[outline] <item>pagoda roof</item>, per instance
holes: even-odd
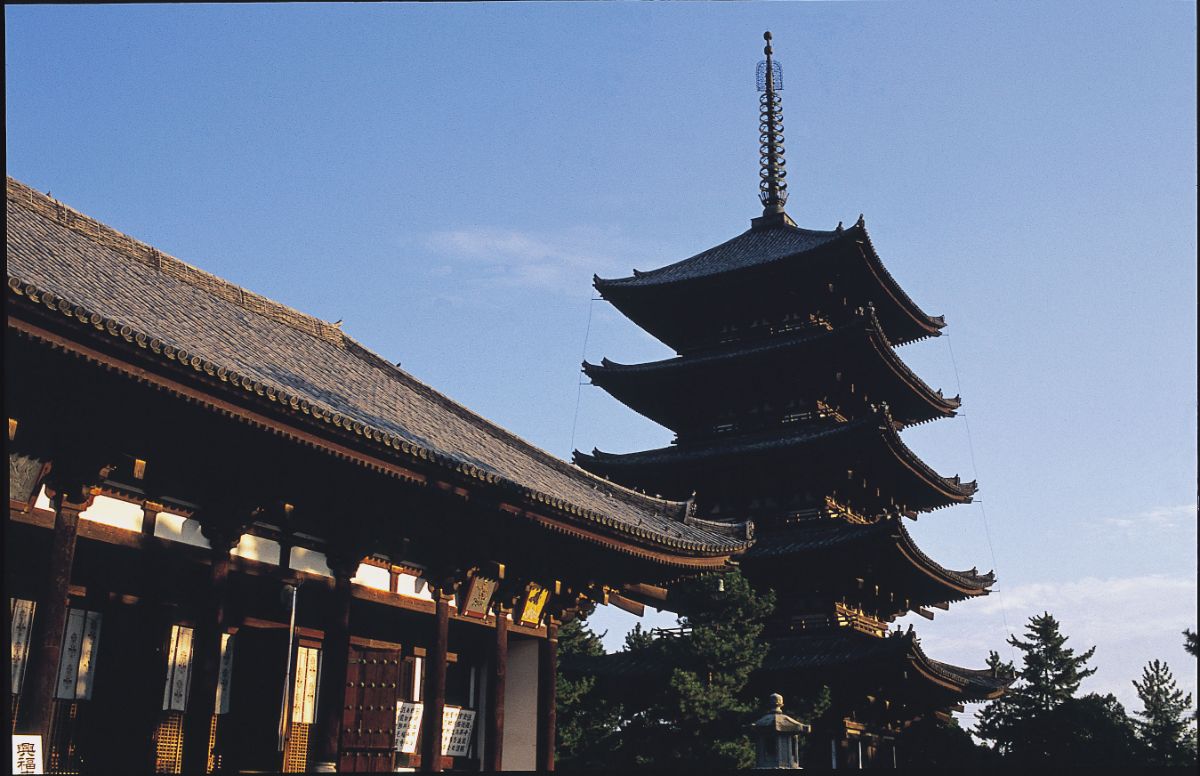
[[[678,557],[726,555],[744,549],[750,541],[686,521],[687,503],[650,497],[595,476],[553,456],[460,405],[351,339],[338,327],[244,289],[161,252],[88,217],[9,177],[7,181],[7,272],[10,303],[43,304],[62,313],[78,331],[77,338],[116,336],[143,349],[145,358],[187,364],[220,389],[255,394],[277,402],[281,410],[325,422],[330,434],[350,430],[377,454],[427,466],[438,466],[489,483],[581,524]]]
[[[983,700],[1000,696],[1011,681],[987,669],[970,669],[931,659],[926,655],[914,633],[895,632],[884,638],[866,636],[844,629],[778,637],[770,641],[770,649],[761,668],[763,672],[824,671],[866,665],[877,666],[900,661],[915,669],[921,677],[966,700]]]
[[[951,570],[939,564],[921,550],[900,519],[882,519],[872,524],[854,524],[843,519],[809,519],[779,531],[759,530],[756,543],[743,557],[743,563],[750,564],[758,560],[770,561],[781,559],[802,561],[804,557],[833,555],[845,550],[872,545],[885,545],[893,549],[901,560],[936,583],[939,588],[951,590],[944,600],[955,600],[987,594],[995,581],[994,572],[980,574],[976,568],[962,571]]]
[[[654,270],[642,272],[635,270],[630,277],[611,279],[595,278],[595,287],[603,293],[610,289],[657,286],[688,281],[770,263],[805,254],[844,238],[847,233],[843,230],[822,231],[805,229],[781,223],[767,228],[752,228],[733,238],[681,261]]]
[[[681,356],[636,364],[624,364],[603,358],[599,365],[583,361],[583,370],[593,382],[627,405],[656,421],[676,430],[685,422],[683,404],[673,396],[660,396],[659,393],[680,391],[685,384],[690,394],[702,389],[709,381],[699,376],[726,373],[743,374],[755,364],[775,365],[782,358],[795,358],[819,348],[841,347],[848,343],[863,342],[893,378],[891,386],[870,385],[872,393],[887,392],[893,415],[907,424],[953,416],[961,405],[960,397],[945,397],[941,391],[933,389],[904,363],[886,337],[872,308],[863,311],[858,324],[847,324],[836,328],[812,327],[755,340],[735,342]]]
[[[668,291],[680,292],[696,283],[719,278],[722,282],[755,270],[793,262],[812,264],[834,258],[845,260],[861,259],[867,274],[883,290],[884,297],[873,300],[878,304],[896,308],[896,314],[888,316],[892,339],[899,344],[939,334],[946,324],[944,317],[926,314],[903,289],[883,264],[861,218],[853,226],[826,231],[804,229],[783,221],[754,227],[721,244],[678,262],[646,272],[636,270],[629,277],[608,279],[594,276],[594,286],[600,294],[645,328],[647,313],[638,311],[638,303],[644,304],[652,297]]]
[[[591,455],[575,451],[575,462],[587,470],[627,482],[654,476],[653,472],[684,467],[693,468],[726,460],[813,450],[838,443],[857,443],[864,438],[876,440],[902,471],[909,473],[927,495],[922,500],[907,499],[920,511],[958,503],[968,503],[977,489],[977,482],[964,482],[957,476],[944,478],[922,461],[901,439],[887,411],[877,409],[875,413],[842,423],[824,422],[803,424],[791,429],[777,429],[765,432],[717,438],[626,454],[612,454],[594,449]],[[855,444],[855,450],[862,451],[861,445]]]
[[[987,669],[970,669],[931,659],[926,655],[914,633],[895,632],[882,638],[863,635],[845,627],[768,639],[769,649],[761,666],[755,673],[816,675],[825,680],[834,671],[899,673],[913,668],[917,676],[941,690],[947,691],[957,700],[983,700],[998,697],[1012,681]],[[667,656],[657,651],[611,653],[594,657],[576,656],[562,662],[563,670],[570,673],[588,673],[616,683],[643,682],[653,677],[669,675]]]

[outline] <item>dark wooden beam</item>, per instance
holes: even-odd
[[[78,533],[79,514],[89,506],[90,494],[83,481],[77,478],[60,462],[57,473],[52,472],[48,488],[53,487],[51,499],[55,515],[54,530],[42,589],[34,617],[30,659],[19,709],[18,732],[40,736],[48,743],[56,683],[69,606],[69,591]]]
[[[222,635],[227,631],[228,586],[232,548],[236,545],[241,534],[240,525],[226,523],[230,515],[221,509],[213,519],[201,516],[203,532],[211,545],[209,588],[201,594],[203,610],[197,619],[193,643],[191,689],[184,721],[183,752],[183,772],[188,773],[206,773],[210,754],[210,734],[215,705],[218,682]],[[221,737],[221,722],[218,718],[217,742]]]
[[[354,552],[337,555],[330,553],[328,563],[334,575],[334,594],[326,613],[319,701],[317,712],[313,770],[317,772],[335,772],[340,752],[339,741],[345,699],[350,640],[350,616],[352,596],[352,578],[357,570],[360,558]]]
[[[426,658],[425,673],[424,716],[422,724],[421,767],[424,772],[442,772],[441,744],[443,731],[443,713],[445,706],[445,699],[448,641],[449,606],[453,594],[442,586],[431,589],[436,602],[436,607],[432,642]]]
[[[501,770],[503,757],[504,713],[507,668],[509,607],[502,604],[496,604],[495,641],[492,659],[492,673],[489,691],[488,709],[491,715],[486,733],[484,769],[496,771]]]

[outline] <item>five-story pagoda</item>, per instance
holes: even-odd
[[[670,447],[626,454],[575,452],[577,465],[626,485],[673,498],[693,498],[695,522],[715,527],[753,521],[757,541],[741,562],[753,585],[776,590],[779,604],[767,632],[771,650],[755,681],[763,691],[808,695],[830,685],[834,706],[820,735],[835,767],[898,763],[895,737],[905,724],[930,713],[942,716],[964,701],[997,696],[1005,682],[990,673],[959,668],[927,658],[912,633],[889,632],[889,623],[911,611],[932,619],[928,606],[946,609],[951,602],[986,594],[994,576],[942,568],[918,549],[901,519],[970,501],[977,485],[937,474],[902,442],[903,427],[954,415],[961,402],[929,387],[902,362],[894,347],[939,335],[946,322],[921,310],[885,269],[860,218],[851,226],[821,232],[798,227],[784,210],[787,194],[780,99],[782,77],[767,35],[766,58],[759,66],[762,213],[743,234],[680,262],[622,279],[595,279],[595,288],[624,315],[679,353],[675,358],[630,366],[609,361],[582,366],[591,381],[634,410],[677,433]]]

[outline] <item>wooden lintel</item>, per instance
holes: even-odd
[[[644,616],[645,612],[645,605],[641,603],[625,597],[615,592],[611,592],[608,596],[608,602],[618,608],[640,617]]]

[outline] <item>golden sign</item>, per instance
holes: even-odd
[[[538,626],[543,609],[548,599],[549,590],[534,583],[530,583],[521,607],[519,620],[522,625]]]
[[[486,617],[491,600],[498,585],[497,580],[481,576],[476,576],[471,579],[460,613],[467,616],[482,618]]]

